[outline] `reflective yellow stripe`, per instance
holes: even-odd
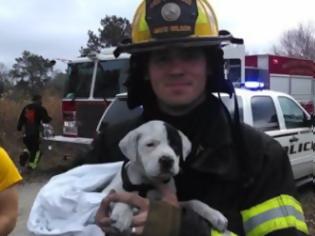
[[[147,41],[151,39],[151,35],[150,30],[147,23],[145,19],[146,12],[145,1],[143,1],[138,8],[135,15],[133,20],[132,31],[132,35],[133,43],[138,43]]]
[[[300,204],[296,199],[291,196],[287,195],[280,195],[280,196],[273,198],[262,203],[256,206],[241,212],[243,218],[243,222],[245,231],[249,236],[264,235],[277,230],[293,227],[307,234],[308,230],[304,220],[303,212],[302,208]]]
[[[29,162],[29,167],[32,167],[30,168],[35,169],[37,166],[39,162],[40,156],[40,151],[37,151],[35,155],[35,157],[33,161],[34,162]]]
[[[238,236],[234,233],[229,231],[221,232],[218,231],[214,229],[212,229],[210,235],[211,236]]]
[[[286,217],[282,217],[274,219],[273,219],[262,224],[261,224],[249,232],[247,232],[247,236],[258,236],[265,235],[274,231],[288,228],[292,227],[306,234],[308,234],[308,230],[306,225],[304,221],[300,221],[295,218],[295,216],[290,216]]]
[[[143,6],[142,12],[143,10],[143,14],[139,14],[140,19],[139,20],[139,31],[149,31],[149,27],[148,27],[145,17],[146,13],[146,9],[143,4],[142,8]]]
[[[247,210],[242,211],[242,213],[243,221],[247,221],[250,218],[257,215],[265,212],[279,207],[280,206],[284,206],[286,205],[294,207],[295,209],[301,213],[303,213],[302,209],[299,202],[294,198],[292,196],[286,195],[280,195],[280,196],[273,198],[253,207]]]
[[[205,13],[212,14],[204,11],[206,11],[206,10],[204,6],[200,4],[202,4],[201,2],[197,2],[197,6],[199,11],[198,10],[198,14],[196,22],[197,24],[204,23],[208,23],[209,19],[207,14]]]
[[[215,14],[210,5],[207,1],[199,1],[197,2],[198,12],[198,16],[196,20],[195,29],[195,35],[198,36],[204,36],[209,37],[218,35],[217,20]]]
[[[36,168],[36,164],[31,162],[27,165],[31,168],[34,169]]]

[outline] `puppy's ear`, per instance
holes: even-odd
[[[126,134],[123,139],[119,142],[119,147],[122,153],[130,160],[136,160],[138,144],[138,140],[140,139],[141,133],[136,129],[135,129]]]
[[[191,143],[185,134],[183,134],[179,129],[178,132],[181,138],[182,142],[182,146],[183,160],[185,161],[187,156],[188,156],[191,151],[191,145],[192,147]]]

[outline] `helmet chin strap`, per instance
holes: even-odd
[[[158,105],[161,110],[162,111],[169,115],[178,116],[184,115],[187,114],[199,105],[206,99],[206,95],[205,92],[200,95],[200,96],[190,103],[189,104],[177,105],[171,105],[166,103],[162,101],[158,98]]]

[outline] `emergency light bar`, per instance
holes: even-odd
[[[247,81],[243,84],[242,88],[243,87],[250,90],[260,90],[264,89],[264,84],[263,82],[253,81]]]

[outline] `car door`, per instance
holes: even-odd
[[[295,101],[288,97],[263,95],[253,95],[250,100],[253,119],[253,126],[265,132],[279,142],[288,154],[291,164],[294,176],[296,180],[309,175],[312,174],[313,166],[312,168],[313,154],[312,146],[313,134],[311,128],[306,126],[306,121],[307,115]]]
[[[264,132],[274,131],[279,132],[280,128],[280,125],[278,116],[276,108],[274,101],[272,97],[268,95],[252,95],[250,99],[250,106],[252,117],[252,122],[251,122],[254,127]]]
[[[313,144],[314,136],[312,128],[306,122],[309,118],[309,116],[294,100],[289,97],[283,96],[278,96],[279,107],[282,111],[278,113],[283,116],[279,118],[284,120],[283,121],[284,126],[282,135],[274,136],[281,144],[285,149],[290,159],[294,174],[295,178],[297,179],[311,175],[312,175],[313,171],[313,161],[314,157]]]

